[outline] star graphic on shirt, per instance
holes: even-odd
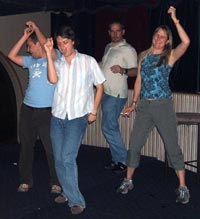
[[[42,71],[38,68],[39,69],[35,69],[34,74],[33,72],[32,78],[39,77],[37,78],[41,77]]]

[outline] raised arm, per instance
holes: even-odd
[[[19,52],[23,45],[29,37],[33,32],[33,30],[32,30],[28,27],[24,29],[24,34],[22,36],[12,48],[9,52],[8,54],[8,58],[14,62],[15,63],[21,66],[23,66],[23,60],[22,56],[18,55]]]
[[[38,39],[38,40],[42,47],[43,47],[46,42],[47,39],[46,38],[43,33],[42,33],[37,25],[32,21],[27,21],[26,24],[29,28],[33,30],[33,33],[34,31],[36,35]]]
[[[34,31],[37,37],[40,44],[45,51],[44,47],[44,45],[47,41],[47,38],[45,36],[41,31],[39,27],[32,21],[27,21],[26,24],[28,27]],[[58,58],[57,55],[56,51],[55,49],[51,49],[53,50],[51,51],[53,60],[56,60]]]
[[[181,41],[181,43],[174,49],[173,49],[169,60],[169,64],[172,65],[185,53],[190,43],[190,40],[187,34],[180,23],[176,16],[176,9],[174,7],[170,6],[169,10],[168,8],[168,13],[170,14],[171,18],[173,21],[176,28]]]
[[[53,40],[52,38],[48,38],[45,44],[44,43],[44,48],[46,52],[47,58],[47,64],[48,80],[51,81],[49,82],[54,84],[57,83],[58,79],[55,68],[54,63],[52,56],[52,53],[51,52],[53,48]]]

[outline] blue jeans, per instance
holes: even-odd
[[[58,178],[63,190],[63,195],[68,198],[68,204],[71,208],[71,206],[78,205],[84,207],[86,206],[84,198],[79,189],[78,182],[78,173],[76,160],[78,153],[83,137],[85,133],[88,122],[88,115],[71,120],[65,119],[60,119],[52,116],[51,123],[51,137],[54,154],[55,160],[55,166]]]
[[[120,162],[124,164],[126,164],[127,154],[127,150],[124,144],[121,134],[118,120],[121,112],[127,100],[127,98],[123,98],[115,97],[108,95],[104,93],[102,100],[102,130],[105,137],[110,147],[111,157],[112,155],[112,161],[117,162],[115,163]]]

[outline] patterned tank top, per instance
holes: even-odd
[[[170,91],[169,82],[169,75],[172,68],[172,67],[167,64],[163,63],[158,67],[155,66],[158,62],[160,58],[160,54],[149,54],[142,60],[141,65],[141,76],[142,80],[141,89],[141,99],[168,99],[172,98],[171,89]]]

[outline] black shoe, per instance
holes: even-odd
[[[105,165],[107,166],[103,167],[107,170],[112,170],[118,165],[113,161],[112,161],[109,163]]]
[[[126,172],[127,168],[127,166],[120,162],[119,161],[117,165],[115,165],[115,166],[112,170],[112,172],[116,173],[119,174],[117,173],[122,173]]]

